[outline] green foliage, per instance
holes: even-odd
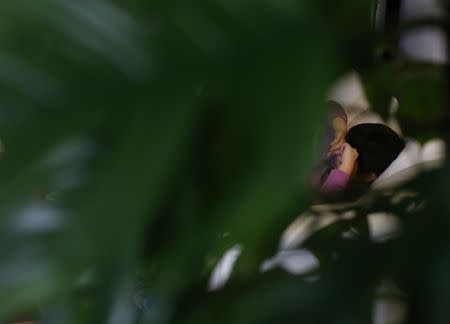
[[[367,238],[359,245],[342,246],[345,263],[331,263],[322,270],[325,278],[315,285],[281,272],[258,274],[259,264],[275,251],[280,232],[309,204],[311,195],[304,187],[316,145],[314,139],[324,118],[323,99],[330,82],[352,62],[369,70],[370,29],[366,19],[370,1],[353,1],[335,6],[315,1],[132,1],[44,0],[38,1],[17,0],[0,4],[0,131],[7,150],[0,168],[0,234],[2,238],[0,265],[0,321],[30,313],[44,323],[130,323],[137,321],[132,299],[140,288],[152,294],[152,308],[140,321],[148,323],[244,323],[302,322],[355,323],[370,319],[370,289],[384,272],[406,271],[400,263],[386,269],[382,263],[409,250],[405,246],[415,240],[412,234],[423,224],[411,216],[410,234],[393,243],[395,249],[370,243]],[[212,266],[225,250],[239,241],[245,248],[230,286],[218,293],[206,293],[206,283]],[[419,77],[409,77],[409,68],[400,83],[408,98],[405,102],[416,102],[412,94],[425,83],[431,93],[436,88]],[[425,270],[442,275],[448,262],[444,248],[442,257]],[[417,120],[423,117],[417,108],[403,117]],[[361,212],[360,220],[370,210],[384,206],[374,202]],[[349,23],[356,9],[361,11],[355,20],[360,29]],[[440,303],[433,315],[441,323]],[[333,231],[318,242],[333,241]],[[315,253],[325,255],[323,242]],[[430,106],[443,105],[437,98]],[[429,178],[420,181],[431,186]],[[430,299],[437,298],[433,289]]]

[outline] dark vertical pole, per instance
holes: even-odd
[[[446,87],[443,89],[449,89],[450,83],[450,65],[449,67],[450,61],[450,22],[449,24],[450,1],[446,0],[448,1],[444,1],[445,5],[446,13],[445,23],[444,26],[446,34],[447,42],[447,54],[446,77],[446,81],[445,79]],[[450,152],[450,100],[449,95],[447,90],[446,93],[446,102],[445,100],[446,107],[446,111],[443,128],[444,137],[447,148],[447,152]]]
[[[385,19],[384,23],[385,31],[390,32],[388,31],[394,30],[398,27],[400,19],[401,0],[386,0],[386,4]]]

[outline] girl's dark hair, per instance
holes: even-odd
[[[348,131],[346,139],[349,144],[359,152],[358,160],[358,174],[370,173],[374,173],[377,177],[386,170],[389,166],[398,156],[405,146],[405,141],[400,136],[387,126],[377,123],[365,123],[354,126]]]

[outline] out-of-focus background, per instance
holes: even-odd
[[[445,153],[450,133],[448,98],[448,2],[435,0],[352,0],[342,1],[248,0],[156,1],[133,0],[17,0],[0,2],[0,135],[2,139],[0,169],[0,323],[72,323],[243,323],[431,323],[450,323],[450,204],[448,198],[450,175]],[[386,123],[408,139],[407,150],[370,192],[361,199],[330,205],[314,205],[315,192],[306,185],[317,148],[315,139],[326,118],[325,99],[340,101],[353,123],[373,121]]]

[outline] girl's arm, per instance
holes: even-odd
[[[350,177],[355,171],[356,165],[356,161],[359,155],[356,149],[352,148],[348,143],[344,143],[343,146],[342,160],[338,168],[332,170],[322,185],[321,191],[325,193],[339,192],[345,189],[349,181]]]
[[[331,120],[331,124],[334,131],[334,138],[330,145],[330,149],[328,153],[328,156],[336,155],[340,150],[342,145],[344,144],[347,133],[347,116],[343,110],[344,109],[340,109],[335,111],[332,115]]]

